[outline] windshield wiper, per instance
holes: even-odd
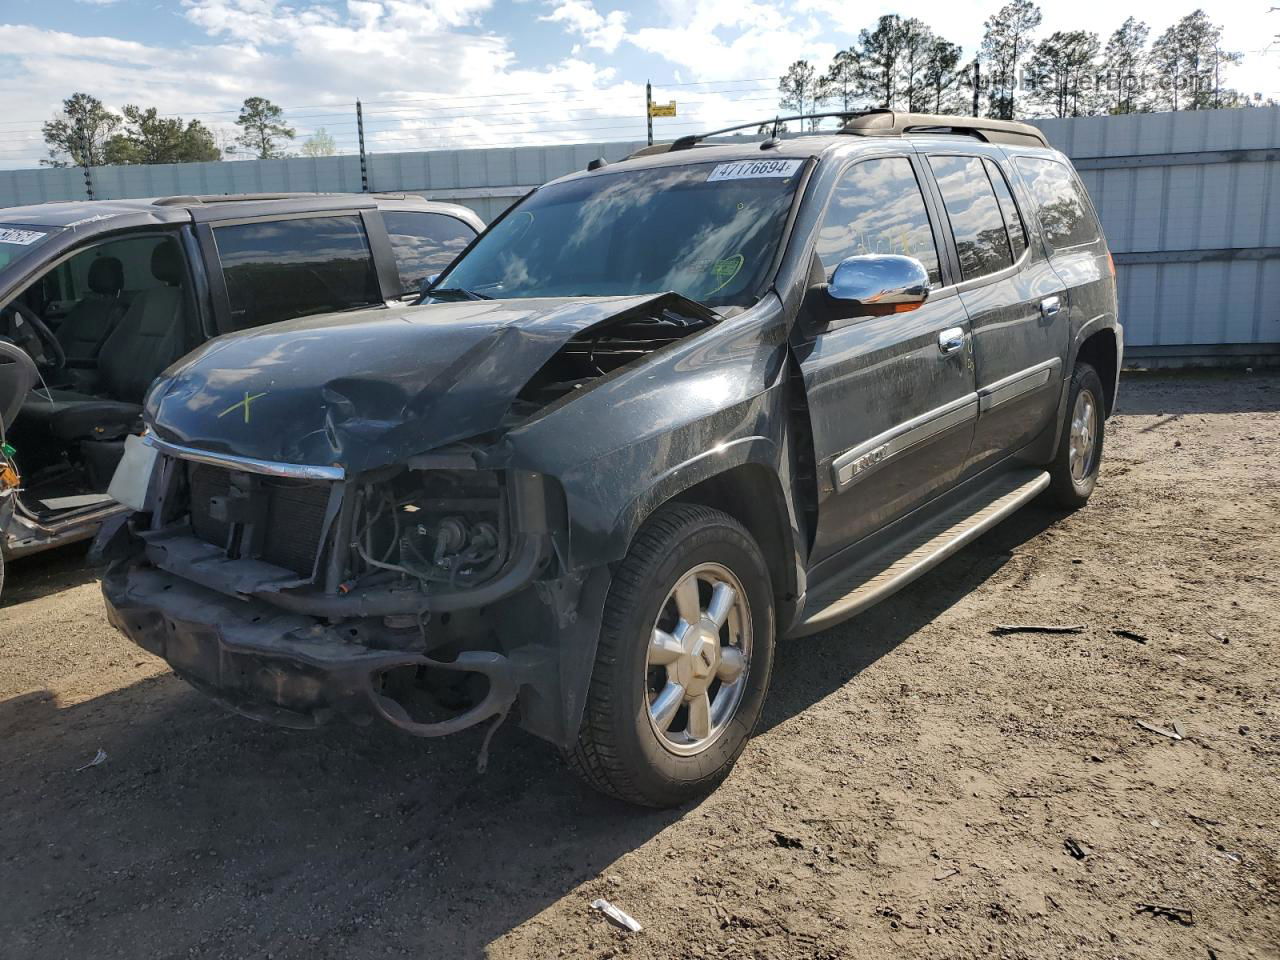
[[[424,294],[424,298],[446,299],[451,298],[462,300],[493,300],[493,297],[473,291],[457,287],[431,289]]]

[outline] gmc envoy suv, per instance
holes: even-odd
[[[1067,159],[1022,123],[877,111],[844,115],[840,132],[733,144],[691,136],[559,179],[527,195],[470,244],[414,306],[291,320],[217,338],[165,372],[147,393],[145,436],[130,440],[112,490],[137,511],[101,545],[110,562],[103,584],[111,623],[202,691],[243,715],[308,728],[341,716],[430,738],[515,715],[525,729],[556,744],[589,784],[633,803],[674,806],[710,788],[729,772],[762,712],[778,638],[820,631],[886,597],[1035,497],[1080,508],[1095,487],[1122,354],[1113,266],[1090,200]]]

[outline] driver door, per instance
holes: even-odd
[[[968,316],[954,288],[944,287],[940,236],[914,155],[902,152],[851,163],[834,189],[820,230],[816,253],[828,282],[837,264],[846,257],[868,254],[899,254],[918,258],[929,274],[932,291],[924,305],[910,312],[796,326],[801,340],[795,347],[805,382],[812,428],[819,503],[812,562],[819,563],[919,506],[957,480],[966,464],[978,410]]]

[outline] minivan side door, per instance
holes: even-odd
[[[1028,231],[1029,218],[1022,213],[995,153],[981,154],[959,148],[956,152],[929,150],[928,162],[946,214],[961,276],[958,291],[972,325],[979,413],[970,460],[971,469],[975,471],[1022,448],[1056,420],[1068,339],[1064,284],[1052,268],[1038,239]]]
[[[810,562],[816,565],[903,515],[956,481],[964,466],[978,409],[965,306],[947,284],[937,219],[922,188],[918,158],[908,151],[855,160],[843,171],[830,196],[817,240],[816,253],[827,282],[841,259],[862,254],[893,253],[916,257],[925,267],[935,290],[920,308],[905,313],[821,322],[807,308],[793,334],[793,347],[804,379],[812,429],[818,497],[816,532]],[[825,296],[819,288],[810,290],[809,297]]]

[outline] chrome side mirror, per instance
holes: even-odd
[[[912,257],[900,255],[875,254],[848,257],[838,264],[826,288],[828,308],[834,318],[883,315],[916,310],[925,302],[931,289],[927,272],[920,261]]]

